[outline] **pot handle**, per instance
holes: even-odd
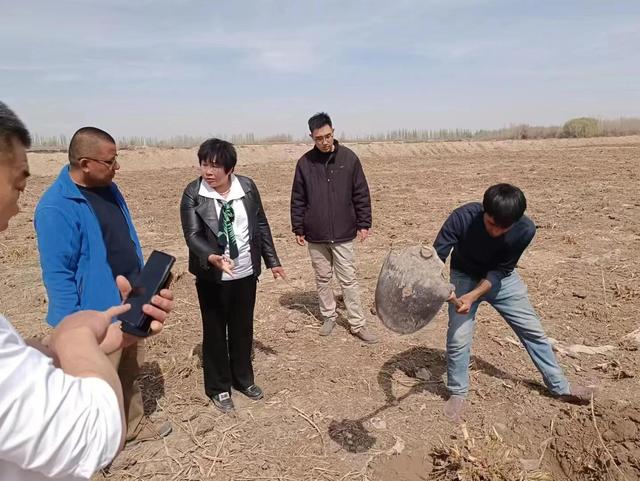
[[[452,297],[451,297],[446,301],[455,305],[456,309],[459,309],[463,305],[462,301],[461,301],[456,297],[454,292],[452,292]]]

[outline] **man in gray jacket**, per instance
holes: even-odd
[[[331,280],[334,270],[342,290],[351,333],[366,343],[376,343],[378,338],[365,327],[366,320],[361,304],[355,266],[353,241],[357,236],[362,243],[367,239],[372,222],[370,193],[361,163],[355,153],[335,140],[331,119],[326,113],[318,113],[309,119],[308,124],[315,146],[301,157],[297,164],[292,188],[291,205],[291,216],[292,230],[299,245],[304,246],[306,240],[315,274],[321,314],[324,322],[319,331],[320,335],[327,336],[331,333],[337,319],[336,304],[331,285]]]

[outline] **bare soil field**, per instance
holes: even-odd
[[[261,278],[255,316],[255,371],[267,397],[256,403],[235,395],[237,413],[223,416],[209,404],[201,386],[201,323],[192,276],[186,271],[187,254],[180,227],[178,206],[183,187],[197,175],[195,150],[144,149],[121,152],[122,169],[115,178],[126,196],[147,255],[154,247],[177,255],[174,288],[178,305],[162,335],[148,341],[146,362],[141,380],[145,395],[145,406],[152,419],[171,419],[175,431],[165,439],[127,447],[109,470],[95,476],[112,480],[415,480],[640,480],[640,197],[640,137],[596,139],[488,142],[353,144],[360,156],[371,187],[374,215],[372,238],[357,247],[360,286],[366,310],[372,309],[376,278],[389,248],[432,241],[449,211],[463,203],[480,199],[486,187],[501,180],[517,184],[527,193],[529,214],[539,229],[518,267],[549,336],[558,341],[558,357],[571,381],[600,386],[601,393],[590,406],[572,406],[548,396],[532,363],[508,326],[490,307],[481,306],[472,355],[471,390],[464,424],[452,424],[441,413],[446,392],[443,384],[446,317],[444,310],[423,330],[405,337],[386,331],[372,313],[369,324],[382,338],[379,344],[367,347],[353,338],[343,326],[324,339],[316,334],[320,323],[313,275],[306,249],[296,246],[289,225],[289,196],[295,161],[307,145],[240,146],[237,172],[253,177],[260,189],[288,281],[273,280],[267,271]],[[0,238],[2,296],[0,309],[26,337],[45,333],[46,296],[42,284],[32,220],[35,203],[65,162],[64,154],[39,153],[31,155],[33,177],[23,198],[23,211]]]

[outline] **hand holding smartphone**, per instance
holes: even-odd
[[[143,268],[138,275],[131,283],[132,289],[124,303],[129,303],[132,309],[117,317],[122,322],[121,327],[122,331],[134,335],[141,337],[147,337],[150,332],[152,318],[143,312],[142,307],[146,304],[150,304],[153,296],[159,293],[167,284],[172,267],[175,262],[175,257],[160,251],[154,250],[149,257]]]

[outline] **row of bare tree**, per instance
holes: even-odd
[[[361,135],[350,135],[343,132],[337,136],[344,142],[370,142],[393,141],[415,142],[434,141],[485,140],[531,139],[635,135],[640,134],[640,118],[623,118],[607,120],[583,117],[569,120],[562,126],[531,126],[527,124],[512,125],[506,128],[490,130],[448,129],[429,130],[423,129],[399,129],[377,134]],[[207,137],[178,135],[167,138],[133,136],[118,138],[119,148],[153,147],[176,148],[190,148],[200,145]],[[290,134],[279,134],[260,138],[252,133],[229,135],[216,135],[216,137],[226,139],[237,145],[310,142],[308,137],[295,138]],[[32,148],[36,150],[66,150],[69,140],[66,135],[52,136],[42,136],[35,133]]]

